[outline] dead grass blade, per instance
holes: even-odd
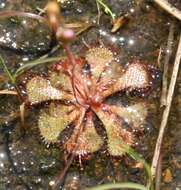
[[[167,94],[168,86],[168,71],[169,63],[172,52],[172,46],[174,38],[174,25],[173,23],[170,25],[168,38],[167,43],[167,45],[165,53],[166,53],[164,60],[163,70],[162,85],[162,89],[160,102],[161,106],[160,104],[161,107],[166,105]]]
[[[17,95],[19,94],[15,91],[11,90],[4,89],[6,90],[0,90],[0,95]]]

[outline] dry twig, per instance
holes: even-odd
[[[151,167],[152,172],[152,176],[155,177],[156,171],[157,168],[160,155],[161,147],[163,139],[164,132],[166,127],[170,110],[173,97],[174,91],[175,86],[179,69],[180,62],[181,58],[181,36],[180,34],[180,38],[178,47],[174,64],[171,80],[168,91],[167,99],[167,103],[163,113],[162,120],[158,137],[156,145],[153,159],[152,164],[152,169]]]
[[[181,11],[177,9],[177,8],[173,6],[169,3],[168,4],[167,0],[154,0],[155,4],[156,3],[165,10],[172,15],[181,21]]]
[[[23,102],[20,106],[20,113],[21,123],[24,127],[25,121],[25,102]]]
[[[172,52],[172,45],[174,37],[174,25],[173,23],[170,25],[168,39],[167,43],[166,52],[165,50],[166,54],[164,60],[163,72],[162,83],[162,89],[160,102],[161,106],[160,104],[161,108],[162,106],[166,106],[167,93],[168,87],[168,68],[170,59]]]
[[[157,60],[158,69],[159,68],[161,68],[161,64],[162,54],[162,50],[163,52],[161,45],[159,49],[159,54]]]
[[[0,95],[18,95],[16,91],[10,90],[5,90],[7,89],[3,90],[0,90]]]
[[[155,183],[155,190],[160,190],[160,187],[162,175],[162,154],[160,154],[158,162],[157,170],[156,174]]]

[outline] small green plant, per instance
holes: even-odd
[[[99,8],[99,6],[103,8],[104,12],[111,17],[112,21],[114,21],[115,17],[115,15],[106,3],[105,4],[103,0],[96,0],[97,5]]]

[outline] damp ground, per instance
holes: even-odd
[[[62,13],[68,23],[72,23],[81,25],[91,24],[92,26],[79,35],[72,46],[74,53],[79,54],[83,53],[82,49],[97,43],[103,43],[115,48],[119,51],[119,58],[123,64],[137,57],[142,60],[158,68],[160,72],[157,78],[157,86],[150,96],[144,98],[149,104],[149,113],[145,125],[144,132],[137,143],[137,150],[150,164],[152,157],[161,119],[160,96],[160,86],[163,61],[167,51],[166,47],[170,26],[174,25],[173,55],[176,50],[179,35],[179,23],[154,4],[148,1],[141,2],[130,0],[112,0],[106,1],[116,15],[127,15],[128,21],[119,31],[114,34],[110,32],[111,28],[110,17],[102,13],[98,26],[98,16],[96,4],[93,0],[86,1],[82,0],[75,1],[67,0],[62,6]],[[41,190],[48,189],[49,184],[54,178],[64,167],[65,154],[59,147],[53,146],[48,147],[42,142],[37,129],[37,116],[40,108],[34,107],[27,115],[25,122],[26,132],[22,132],[21,123],[16,114],[19,108],[19,103],[16,97],[1,94],[0,102],[0,190],[22,190],[26,189]],[[51,33],[47,26],[31,19],[11,17],[11,18],[0,20],[0,53],[6,62],[7,66],[13,72],[22,65],[31,60],[33,60],[50,52],[55,45],[51,40]],[[64,186],[64,190],[84,189],[98,184],[121,181],[129,181],[141,183],[145,182],[145,175],[142,169],[135,167],[135,163],[130,157],[115,158],[108,156],[105,151],[99,151],[91,156],[80,165],[78,159],[74,161],[66,176]],[[181,190],[181,90],[181,73],[179,73],[174,98],[163,145],[163,164],[162,189],[167,190]],[[7,10],[12,10],[25,11],[37,13],[38,8],[45,7],[46,0],[35,1],[9,0],[0,0],[0,11]],[[0,69],[0,89],[13,88],[3,71]],[[49,66],[46,64],[33,68],[32,73],[46,73]],[[120,101],[125,104],[128,101],[127,95],[119,94],[110,101]],[[169,66],[169,71],[171,71],[173,65],[174,57],[172,56]],[[169,1],[179,8],[181,6],[179,1]],[[161,48],[163,52],[161,61],[159,64],[158,57]],[[63,54],[61,47],[54,55]],[[134,96],[128,100],[133,102],[134,102]]]

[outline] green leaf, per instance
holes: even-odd
[[[138,128],[144,123],[148,113],[147,112],[147,108],[145,103],[141,102],[140,103],[136,103],[136,104],[124,107],[119,105],[120,106],[113,105],[109,105],[110,108],[112,112],[118,115],[122,118],[129,124],[133,125],[133,127]]]
[[[148,72],[144,66],[144,65],[139,62],[137,62],[129,64],[125,71],[119,79],[117,79],[115,83],[108,88],[103,92],[103,96],[106,97],[115,93],[119,91],[127,90],[128,91],[132,91],[137,90],[137,91],[149,88],[151,84],[149,82],[149,77],[150,77]]]
[[[152,179],[151,168],[150,166],[141,155],[137,153],[134,149],[127,145],[124,145],[126,152],[128,155],[138,162],[140,162],[144,165],[145,171],[146,171],[148,180],[147,185],[149,188],[152,184]]]
[[[113,21],[115,19],[115,15],[108,6],[109,5],[107,5],[102,1],[104,0],[96,0],[97,4],[103,7],[104,8],[104,12],[109,15],[112,19]]]
[[[121,119],[118,120],[117,116],[113,113],[110,113],[110,109],[105,110],[97,109],[96,112],[97,115],[102,122],[106,130],[108,140],[107,144],[110,155],[115,156],[121,156],[126,153],[125,146],[127,144],[132,145],[133,141],[133,138],[132,133],[123,128],[123,120]]]
[[[63,58],[61,57],[52,57],[50,58],[41,59],[37,59],[33,61],[31,61],[26,63],[18,69],[17,70],[14,75],[14,78],[16,78],[23,73],[30,69],[34,67],[45,63],[58,61]]]
[[[58,138],[61,132],[70,124],[75,120],[78,114],[78,112],[74,110],[76,108],[72,106],[61,105],[57,105],[53,103],[47,108],[41,110],[41,114],[40,114],[38,122],[38,126],[40,131],[40,135],[43,137],[44,141],[48,143],[48,144],[55,143],[58,141]]]
[[[51,100],[61,100],[65,97],[64,96],[63,92],[53,87],[52,86],[49,80],[45,79],[41,77],[34,77],[28,82],[26,87],[27,89],[28,100],[33,104],[42,103],[40,102]]]
[[[72,153],[72,149],[73,150],[75,151],[73,153],[77,155],[84,155],[98,151],[101,147],[103,143],[103,141],[101,137],[98,134],[95,128],[95,126],[92,120],[92,118],[86,118],[86,123],[82,123],[83,127],[83,131],[82,132],[79,136],[77,140],[76,139],[77,136],[79,132],[79,127],[81,126],[75,126],[73,133],[70,138],[66,143],[65,146],[68,152]],[[78,147],[74,150],[74,148],[78,143]]]
[[[5,74],[6,73],[10,80],[12,84],[16,84],[16,80],[15,79],[9,70],[4,61],[2,57],[0,55],[0,64],[4,70]]]
[[[130,189],[143,190],[149,190],[149,189],[142,185],[135,183],[130,182],[127,182],[123,183],[118,183],[106,184],[97,186],[95,187],[85,189],[88,190],[104,190],[119,189],[126,189],[124,188],[128,189],[126,188]]]
[[[97,81],[106,68],[110,65],[113,60],[114,59],[113,54],[109,49],[102,47],[98,47],[94,48],[88,49],[90,50],[86,52],[86,59],[89,64],[91,68],[91,72],[94,79]]]
[[[53,87],[61,89],[68,92],[73,93],[71,80],[70,77],[63,73],[51,72],[50,75],[49,79],[50,79],[51,84]]]
[[[132,63],[134,64],[130,64],[123,75],[120,78],[115,85],[115,89],[123,90],[126,89],[132,90],[139,89],[148,88],[146,87],[150,86],[148,78],[148,75],[143,65],[139,63]]]

